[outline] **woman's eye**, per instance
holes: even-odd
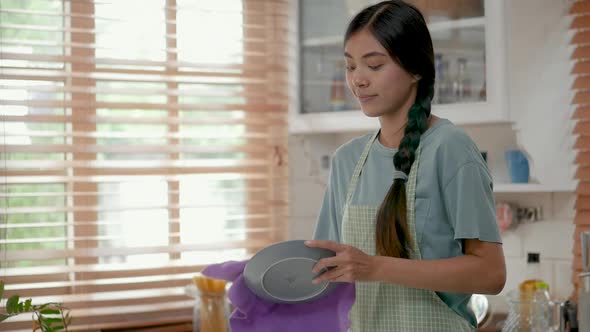
[[[353,71],[355,68],[356,67],[350,66],[346,66],[346,70],[349,71]]]
[[[370,66],[368,67],[372,70],[377,70],[383,65],[378,65],[374,66]]]

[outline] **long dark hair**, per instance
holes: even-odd
[[[345,43],[354,34],[363,29],[367,28],[386,50],[394,61],[411,74],[419,76],[416,99],[409,111],[407,124],[404,130],[404,136],[400,142],[399,149],[392,159],[396,169],[409,175],[411,167],[416,157],[416,151],[419,145],[421,135],[426,131],[431,109],[431,102],[434,92],[435,72],[432,40],[423,16],[417,8],[401,0],[390,0],[373,5],[364,9],[353,18],[349,25],[345,35]],[[407,221],[406,200],[406,181],[402,179],[395,179],[379,209],[377,216],[375,237],[377,254],[386,256],[408,258],[411,244]]]

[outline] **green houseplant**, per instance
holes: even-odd
[[[71,318],[69,314],[69,309],[65,307],[60,303],[52,302],[36,305],[32,304],[32,299],[27,299],[21,302],[19,295],[14,295],[7,299],[6,304],[5,312],[0,313],[0,322],[17,315],[25,313],[31,313],[33,322],[33,331],[42,330],[40,331],[47,332],[68,331],[68,326],[71,322]],[[4,291],[4,281],[0,280],[0,300],[2,300]]]

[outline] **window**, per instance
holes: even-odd
[[[76,330],[191,320],[193,300],[184,294],[184,288],[204,265],[230,259],[244,259],[266,245],[284,239],[287,216],[287,112],[290,100],[289,74],[290,4],[287,0],[106,0],[0,0],[0,115],[2,119],[0,199],[2,219],[0,224],[1,276],[6,282],[6,295],[17,294],[37,301],[62,301],[71,309]],[[1,323],[8,329],[29,329],[29,317],[22,316]]]

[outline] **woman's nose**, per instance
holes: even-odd
[[[353,83],[355,87],[359,87],[363,88],[368,86],[369,84],[368,80],[362,75],[358,74],[354,73],[356,74],[353,74]]]

